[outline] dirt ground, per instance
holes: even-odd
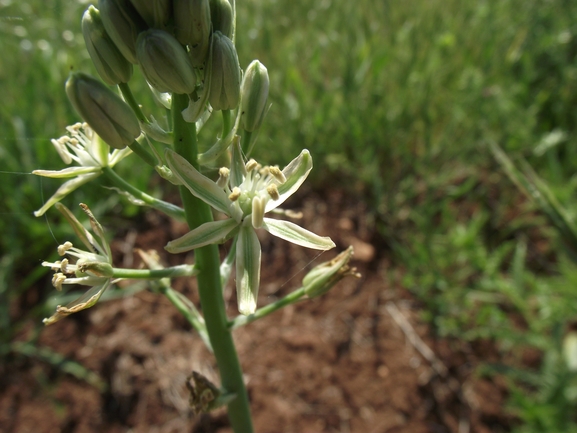
[[[310,192],[302,202],[303,219],[298,223],[317,233],[331,236],[341,250],[352,244],[356,251],[353,262],[364,277],[345,280],[323,297],[297,303],[234,332],[250,396],[256,432],[263,433],[288,432],[433,433],[508,432],[514,420],[505,413],[505,386],[497,379],[486,379],[475,373],[482,362],[497,360],[497,353],[489,342],[469,343],[435,339],[420,318],[419,305],[404,288],[395,285],[394,271],[386,248],[362,219],[363,206],[338,192],[321,199]],[[0,432],[10,433],[231,432],[224,409],[197,417],[189,410],[186,378],[194,369],[218,384],[214,360],[197,335],[168,301],[159,295],[145,290],[132,297],[103,303],[44,329],[38,342],[94,371],[105,382],[108,390],[101,392],[89,383],[59,371],[57,367],[29,357],[12,354],[0,369]],[[261,238],[263,247],[263,269],[259,305],[261,306],[297,288],[307,268],[332,258],[337,252],[317,253],[298,248],[264,233]],[[121,259],[120,251],[131,252],[133,248],[160,249],[169,240],[187,231],[181,224],[171,224],[152,211],[147,214],[140,234],[127,230],[113,245],[120,261],[130,266],[130,256]],[[193,281],[176,279],[174,287],[198,302]],[[234,292],[230,286],[226,290],[231,315],[235,314]],[[175,265],[182,257],[164,257]],[[19,338],[26,339],[28,330],[23,329]]]

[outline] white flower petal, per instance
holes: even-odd
[[[320,250],[328,250],[333,248],[337,245],[328,237],[322,237],[311,232],[291,222],[281,220],[277,220],[268,218],[264,218],[263,228],[273,235],[285,240],[304,247]]]
[[[236,248],[236,283],[239,313],[246,315],[253,314],[256,310],[258,293],[260,281],[261,249],[260,244],[255,232],[249,224],[248,226],[242,226],[238,236]]]
[[[58,306],[55,313],[50,317],[43,320],[44,325],[49,325],[54,323],[69,315],[91,307],[95,304],[110,285],[110,279],[107,279],[103,284],[96,286],[89,290],[81,296],[64,307]]]
[[[313,165],[312,158],[309,151],[305,149],[301,153],[301,154],[287,165],[282,172],[287,179],[285,183],[278,185],[279,198],[276,200],[269,200],[266,207],[265,212],[268,212],[278,207],[295,192],[296,192],[305,180],[312,169]]]
[[[100,173],[101,171],[100,167],[68,167],[61,170],[34,170],[31,174],[52,178],[70,178],[85,174],[94,173]]]
[[[184,252],[207,245],[215,243],[219,243],[225,240],[227,236],[238,224],[235,220],[229,218],[225,220],[210,222],[205,223],[181,237],[168,243],[165,247],[166,250],[171,253],[179,253]]]
[[[51,198],[38,210],[33,213],[37,217],[42,216],[48,209],[67,195],[82,185],[99,176],[100,172],[96,173],[92,173],[79,176],[68,181],[61,185]]]
[[[199,172],[185,159],[174,151],[167,149],[165,155],[167,163],[174,174],[192,194],[220,212],[230,216],[229,206],[231,202],[224,191],[214,182]]]

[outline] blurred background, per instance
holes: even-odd
[[[293,0],[238,0],[237,47],[242,68],[256,57],[268,68],[271,82],[271,108],[261,130],[255,158],[283,166],[304,147],[310,150],[316,165],[309,182],[310,193],[322,197],[328,188],[338,189],[363,204],[363,218],[378,257],[386,256],[392,264],[385,276],[389,284],[404,288],[418,305],[418,320],[427,324],[434,339],[466,342],[489,341],[500,355],[500,363],[482,362],[475,374],[504,377],[508,397],[502,410],[515,419],[501,431],[538,432],[577,432],[577,378],[573,335],[577,321],[577,271],[572,234],[577,201],[577,3],[570,0],[410,0],[402,1]],[[70,231],[53,210],[39,219],[32,215],[62,182],[30,175],[33,169],[58,169],[64,166],[49,141],[78,120],[66,98],[63,86],[70,70],[82,70],[95,75],[80,32],[80,16],[90,2],[66,0],[0,0],[0,243],[0,355],[4,364],[23,356],[72,370],[83,367],[42,349],[37,343],[41,320],[52,307],[44,305],[53,292],[47,270],[38,266]],[[109,234],[127,227],[124,217],[142,218],[142,210],[111,193],[102,201],[102,188],[98,181],[64,199],[67,206],[86,201],[97,216],[105,213]],[[136,186],[163,194],[151,171],[121,163],[118,170]],[[528,349],[536,354],[534,363],[524,360]],[[497,144],[510,159],[496,158]]]

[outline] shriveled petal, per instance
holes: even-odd
[[[229,233],[239,225],[235,220],[229,218],[225,220],[210,222],[205,223],[181,237],[168,243],[165,247],[166,250],[171,253],[179,253],[188,251],[207,245],[224,241]]]
[[[312,158],[308,150],[304,149],[299,156],[292,161],[283,169],[282,173],[286,178],[286,182],[278,185],[279,198],[276,200],[270,200],[267,204],[265,211],[266,213],[278,207],[295,192],[296,192],[308,176],[313,166]]]
[[[337,245],[328,237],[322,237],[311,232],[291,222],[281,220],[277,220],[268,218],[264,218],[263,228],[273,235],[285,240],[304,247],[320,250],[328,250],[333,248]]]
[[[78,237],[90,252],[98,254],[107,254],[110,258],[110,251],[108,247],[105,251],[103,246],[99,244],[89,231],[83,226],[69,209],[61,203],[57,203],[55,206],[60,213],[64,216]],[[100,259],[96,258],[94,259],[98,260]]]
[[[261,249],[259,240],[253,228],[250,225],[246,226],[242,226],[239,233],[236,246],[236,283],[239,313],[246,315],[253,314],[256,310],[258,293],[260,281]]]
[[[100,173],[101,171],[100,167],[68,167],[61,170],[33,170],[32,174],[41,176],[45,177],[56,178],[67,178],[78,177],[76,176],[92,173]]]
[[[165,155],[167,163],[174,174],[192,194],[220,212],[230,216],[230,212],[229,207],[231,202],[224,191],[214,182],[199,172],[185,159],[174,151],[167,149]]]
[[[91,307],[96,304],[99,299],[110,285],[110,280],[106,280],[104,284],[93,287],[77,299],[65,306],[58,306],[55,313],[50,317],[43,320],[44,325],[50,325],[69,315]]]
[[[61,185],[51,198],[38,210],[33,213],[37,217],[41,216],[53,205],[61,200],[67,195],[82,185],[99,176],[100,172],[92,173],[79,176],[68,181]]]

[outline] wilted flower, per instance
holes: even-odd
[[[348,264],[353,252],[353,247],[349,245],[349,248],[339,254],[331,260],[315,267],[303,278],[302,283],[305,290],[305,294],[310,298],[317,297],[327,292],[337,283],[347,276],[351,276],[359,278],[360,276],[355,267],[351,268]]]
[[[255,230],[261,228],[278,237],[301,246],[322,250],[332,249],[335,245],[331,238],[319,236],[291,222],[267,218],[263,215],[277,208],[301,186],[312,168],[312,159],[309,152],[305,150],[281,171],[277,166],[263,167],[253,160],[243,163],[238,141],[234,145],[231,170],[224,168],[220,170],[220,178],[216,183],[203,175],[178,154],[170,150],[166,151],[166,160],[173,173],[193,195],[229,217],[228,219],[205,223],[178,239],[169,242],[165,248],[170,252],[175,253],[187,251],[224,240],[238,233],[236,248],[236,281],[239,310],[244,315],[255,313],[260,277],[261,248]]]
[[[87,124],[78,123],[67,127],[68,134],[57,139],[52,139],[52,143],[63,160],[67,164],[74,162],[78,165],[59,170],[35,170],[31,173],[36,175],[53,178],[63,178],[68,179],[56,192],[38,211],[34,212],[34,216],[41,216],[53,205],[61,200],[67,195],[82,185],[99,176],[102,172],[102,167],[112,167],[132,152],[129,148],[115,149],[109,153],[110,147],[102,141],[100,137],[91,130]]]
[[[59,256],[70,256],[59,261],[53,262],[42,262],[43,266],[50,267],[55,273],[52,280],[53,285],[57,290],[61,290],[63,285],[77,284],[91,287],[85,294],[65,306],[57,306],[56,311],[52,316],[43,320],[45,325],[49,325],[69,315],[93,306],[112,283],[112,257],[110,247],[106,240],[101,226],[85,204],[79,204],[89,218],[92,230],[96,236],[96,238],[77,220],[70,210],[63,205],[59,203],[55,206],[66,218],[88,251],[77,248],[70,242],[66,242],[58,247]]]

